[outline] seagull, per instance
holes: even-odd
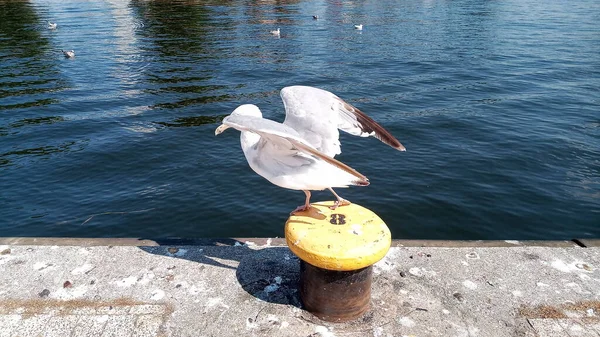
[[[52,30],[57,28],[57,23],[53,23],[49,21],[48,24],[48,29],[51,29]]]
[[[241,146],[248,163],[255,172],[274,184],[283,188],[303,191],[306,197],[304,205],[299,206],[290,214],[310,210],[311,190],[320,190],[329,189],[337,199],[331,209],[351,204],[334,192],[333,187],[364,186],[370,185],[368,178],[345,164],[332,157],[341,153],[339,137],[339,130],[358,136],[365,137],[372,136],[400,151],[406,151],[405,147],[385,129],[361,111],[330,92],[318,88],[306,86],[290,86],[282,89],[280,93],[286,112],[285,121],[281,123],[263,118],[260,110],[256,105],[246,104],[239,106],[229,115],[223,119],[222,124],[215,131],[216,136],[230,127],[241,131]]]
[[[319,18],[318,15],[313,15],[313,17],[312,15],[313,19],[317,20]]]
[[[354,28],[358,30],[362,30],[363,29],[363,25],[361,24],[357,25],[354,25]]]
[[[280,28],[275,29],[277,30],[275,30],[269,32],[273,35],[280,36]]]
[[[75,52],[72,50],[68,51],[62,50],[63,55],[67,58],[74,58],[75,56]]]

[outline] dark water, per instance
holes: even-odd
[[[341,195],[378,213],[388,223],[395,238],[476,239],[568,239],[576,237],[600,237],[600,2],[593,0],[561,1],[522,0],[502,1],[432,1],[394,0],[372,1],[31,1],[0,1],[0,236],[125,236],[129,237],[282,236],[287,213],[303,202],[303,193],[274,187],[249,169],[239,146],[239,134],[231,130],[215,138],[217,122],[241,103],[257,103],[266,117],[283,121],[283,107],[277,91],[287,85],[302,84],[326,88],[365,111],[396,135],[409,151],[402,154],[374,140],[342,135],[342,160],[371,178],[371,187],[339,189]],[[76,59],[64,59],[60,49],[75,49]],[[329,192],[316,192],[314,200],[331,199]],[[57,30],[48,30],[47,21],[58,22]],[[281,39],[268,33],[281,26]],[[362,32],[352,29],[358,22],[365,25]]]

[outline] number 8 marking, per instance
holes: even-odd
[[[341,214],[332,214],[331,216],[330,223],[336,225],[341,225],[346,224],[345,217],[345,215]]]

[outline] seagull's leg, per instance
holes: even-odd
[[[337,199],[334,204],[335,205],[328,207],[333,210],[340,206],[350,205],[351,203],[351,202],[347,200],[342,198],[337,194],[336,194],[332,188],[328,188],[334,195]]]
[[[310,199],[311,195],[310,191],[306,190],[303,190],[306,196],[305,204],[297,207],[295,210],[290,213],[292,215],[297,212],[309,210],[311,206],[310,203]]]

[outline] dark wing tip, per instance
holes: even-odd
[[[394,137],[388,132],[380,126],[378,125],[380,129],[374,128],[373,132],[375,137],[384,143],[402,152],[406,152],[406,148]]]
[[[371,118],[357,108],[353,106],[338,98],[338,99],[343,105],[344,109],[356,116],[356,119],[362,132],[370,134],[384,143],[400,151],[406,151],[406,148],[391,134],[380,125]]]
[[[370,185],[370,183],[368,179],[363,179],[365,180],[356,180],[352,182],[355,186],[366,186]]]

